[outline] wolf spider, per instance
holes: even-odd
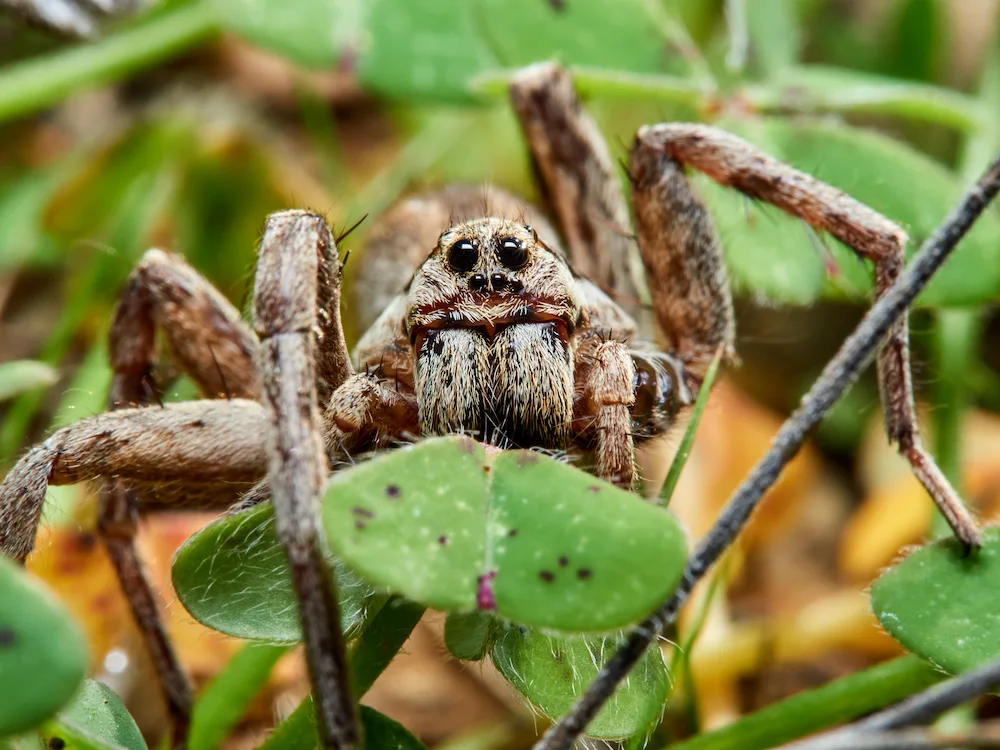
[[[718,241],[710,217],[685,176],[686,165],[828,232],[874,263],[877,295],[883,295],[902,270],[905,235],[895,224],[835,189],[772,159],[741,139],[710,126],[683,123],[645,126],[637,133],[628,163],[635,229],[608,148],[577,98],[567,72],[544,63],[517,73],[509,89],[560,234],[530,207],[497,190],[486,207],[475,190],[455,187],[403,201],[376,228],[357,280],[375,320],[359,342],[353,367],[339,318],[341,267],[332,235],[321,217],[305,211],[286,211],[269,216],[259,248],[251,330],[227,301],[179,258],[154,249],[146,254],[123,290],[109,333],[113,375],[108,412],[63,428],[25,455],[0,485],[0,551],[22,561],[31,551],[47,486],[103,478],[98,527],[157,668],[174,724],[174,745],[184,745],[192,691],[158,622],[154,598],[133,547],[137,500],[218,500],[246,491],[242,505],[270,499],[298,598],[322,738],[330,747],[349,747],[357,738],[354,709],[345,678],[344,646],[315,510],[330,467],[360,452],[425,435],[463,431],[500,447],[526,446],[562,450],[608,481],[630,489],[636,481],[635,447],[669,433],[681,422],[715,355],[731,355],[734,337],[732,302]],[[921,444],[916,428],[905,319],[894,326],[877,359],[887,431],[961,539],[974,546],[979,540],[975,523]],[[157,328],[162,329],[180,369],[196,381],[209,401],[146,406]],[[662,342],[658,348],[641,342],[635,320],[646,283]]]

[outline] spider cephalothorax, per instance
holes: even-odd
[[[565,448],[570,440],[573,394],[573,336],[584,321],[571,272],[561,255],[542,244],[532,228],[510,221],[487,217],[461,224],[443,232],[436,248],[416,273],[407,292],[408,301],[404,327],[416,354],[415,391],[422,434],[439,434],[464,430],[502,447],[514,445]]]
[[[476,190],[453,187],[411,198],[383,217],[360,264],[367,268],[368,326],[351,360],[339,318],[341,269],[333,237],[321,216],[292,210],[270,216],[260,244],[251,329],[228,302],[179,258],[155,250],[147,254],[125,287],[111,328],[110,347],[114,373],[109,404],[115,411],[63,428],[27,454],[0,483],[0,551],[22,561],[31,550],[47,486],[103,477],[99,527],[157,668],[175,723],[175,744],[184,745],[191,693],[163,631],[132,542],[136,501],[141,497],[231,500],[252,487],[244,502],[273,501],[278,535],[290,563],[324,743],[349,747],[357,738],[332,587],[317,521],[317,503],[330,469],[365,451],[434,434],[462,431],[502,447],[533,447],[564,452],[602,478],[630,489],[636,477],[635,444],[671,433],[714,358],[732,352],[734,326],[729,288],[712,219],[686,178],[685,165],[699,169],[717,181],[772,204],[841,240],[874,264],[877,294],[884,295],[901,272],[905,234],[895,224],[831,187],[774,160],[741,139],[709,126],[683,123],[642,127],[628,157],[633,221],[609,151],[577,99],[568,74],[552,64],[522,70],[511,83],[511,94],[559,233],[537,211],[499,190],[485,203]],[[976,525],[922,446],[916,429],[905,317],[892,328],[878,361],[888,432],[963,541],[977,543]],[[162,328],[182,370],[200,386],[207,400],[144,409],[144,380],[156,361],[155,328]],[[640,330],[632,316],[647,289],[659,336]]]

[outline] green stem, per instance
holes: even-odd
[[[691,77],[697,81],[702,89],[715,89],[716,83],[710,65],[681,20],[659,0],[640,0],[650,20],[662,35],[671,49],[671,54],[678,54],[687,64]]]
[[[364,695],[400,649],[425,611],[424,607],[398,597],[392,597],[383,607],[355,643],[350,652],[351,672],[354,694],[359,698]],[[315,713],[311,698],[306,698],[287,718],[278,725],[258,750],[287,750],[291,748],[316,748],[317,737],[315,723]]]
[[[666,102],[700,110],[706,107],[714,95],[716,89],[706,87],[690,79],[668,75],[632,73],[577,66],[572,66],[571,71],[575,87],[583,98],[601,97],[629,99],[650,102]],[[475,78],[469,86],[477,93],[500,99],[507,97],[508,84],[513,71],[508,70],[487,73]]]
[[[932,394],[934,406],[932,417],[935,427],[933,453],[940,468],[952,484],[961,492],[962,422],[970,400],[970,373],[975,371],[979,363],[978,352],[981,330],[980,316],[975,309],[937,310],[932,334],[935,380]],[[964,182],[971,182],[1000,144],[1000,131],[993,117],[979,131],[965,139],[962,145],[957,171]],[[1000,46],[995,40],[984,65],[979,87],[979,101],[991,111],[1000,101]],[[948,533],[949,529],[940,512],[935,512],[932,523],[932,537]]]
[[[391,661],[407,639],[421,618],[426,608],[422,606],[399,597],[393,597],[383,607],[355,643],[350,652],[353,691],[359,698],[367,692]]]
[[[977,357],[980,327],[978,312],[974,309],[945,309],[936,311],[933,332],[934,381],[932,418],[934,425],[933,454],[943,473],[956,488],[961,490],[962,421],[970,399],[966,375]]]
[[[727,67],[731,73],[741,77],[744,73],[747,65],[750,49],[750,42],[747,21],[747,13],[746,0],[726,0],[725,7],[725,16],[729,39],[729,47],[725,58]]]
[[[713,359],[709,367],[697,397],[691,417],[680,444],[674,457],[660,493],[660,501],[665,506],[669,505],[681,474],[691,452],[699,423],[708,400],[722,357],[721,349]]]
[[[904,82],[882,76],[818,66],[787,67],[775,82],[747,87],[741,94],[759,112],[782,114],[818,113],[869,114],[888,115],[943,125],[964,133],[976,133],[989,122],[988,109],[979,101],[965,94],[933,85]]]
[[[0,121],[23,115],[56,103],[76,91],[109,83],[162,61],[204,41],[218,31],[217,17],[207,1],[178,6],[169,11],[149,17],[137,25],[92,44],[71,47],[9,66],[0,73]]]
[[[799,694],[742,718],[725,727],[670,746],[670,750],[755,750],[774,747],[811,733],[844,723],[894,703],[947,677],[916,656],[910,655],[880,664],[870,669],[841,678],[815,690]]]
[[[690,79],[667,75],[651,74],[642,74],[575,66],[572,70],[574,83],[580,93],[585,97],[595,96],[614,97],[648,101],[661,101],[699,109],[705,106],[716,93],[716,89]]]
[[[291,647],[250,642],[237,652],[200,694],[193,710],[191,730],[188,745],[189,750],[209,750],[220,746],[229,732],[245,714],[249,704],[267,683],[274,665]]]

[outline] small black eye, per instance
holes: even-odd
[[[478,262],[479,253],[473,242],[467,239],[461,239],[454,243],[448,251],[448,263],[456,271],[464,272],[472,270]]]
[[[499,239],[499,258],[501,263],[508,268],[512,270],[517,270],[523,267],[528,261],[528,252],[521,241],[515,238],[507,237]]]

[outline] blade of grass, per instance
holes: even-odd
[[[853,719],[889,705],[942,680],[946,676],[918,657],[910,655],[889,661],[834,681],[814,690],[798,694],[742,718],[722,728],[670,746],[671,750],[762,750]]]
[[[0,364],[0,401],[6,401],[24,392],[47,387],[55,383],[58,377],[56,372],[49,364],[32,360],[19,360]]]
[[[962,453],[962,426],[970,401],[969,371],[974,370],[979,358],[979,346],[983,321],[977,310],[957,309],[936,311],[932,333],[932,350],[934,374],[932,393],[934,407],[931,413],[934,426],[933,454],[941,470],[958,491],[962,491],[961,463]],[[974,179],[977,171],[990,154],[1000,147],[1000,125],[991,117],[980,130],[966,138],[962,145],[958,171],[964,181]],[[1000,106],[1000,35],[994,34],[993,43],[984,65],[979,84],[979,101],[990,110]],[[931,535],[937,537],[948,533],[947,522],[936,509],[932,519]]]
[[[799,55],[799,37],[796,14],[790,0],[770,0],[766,2],[746,2],[745,19],[750,44],[749,53],[759,74],[765,78],[772,78],[785,69],[794,65]]]
[[[675,677],[674,697],[681,687],[685,701],[684,712],[688,726],[696,732],[701,730],[695,685],[691,662],[692,651],[701,633],[713,603],[718,595],[724,592],[723,582],[728,581],[728,566],[724,562],[712,579],[683,640],[674,648],[671,658],[669,673]]]
[[[107,244],[119,252],[94,253],[82,272],[69,278],[68,299],[62,306],[59,318],[37,357],[41,361],[53,367],[61,364],[78,334],[95,311],[102,316],[108,313],[100,307],[108,307],[144,246],[145,241],[159,216],[163,214],[177,185],[177,179],[169,159],[162,157],[159,162],[137,176],[112,216],[107,219]],[[32,422],[45,396],[44,392],[33,391],[20,396],[11,406],[0,429],[0,460],[10,460],[21,447]]]
[[[721,356],[721,350],[714,358],[709,367],[695,403],[691,417],[661,490],[660,495],[660,501],[665,506],[669,505],[678,481],[689,456],[694,442],[696,432],[709,397],[720,364]]]
[[[400,649],[425,611],[420,605],[398,597],[392,597],[370,623],[351,649],[350,656],[352,680],[355,698],[362,697]],[[258,750],[283,750],[294,747],[308,748],[315,747],[316,739],[315,714],[311,698],[306,698],[287,718],[278,725]]]
[[[647,102],[664,102],[686,106],[699,110],[707,107],[711,100],[714,89],[707,89],[695,81],[675,76],[631,73],[578,66],[573,66],[571,71],[575,88],[583,98],[603,97],[639,100]],[[507,70],[487,73],[477,77],[470,83],[470,88],[477,93],[502,99],[508,97],[508,84],[514,71]]]
[[[677,55],[688,64],[692,76],[704,90],[713,90],[717,87],[709,63],[689,33],[683,22],[659,0],[641,0],[652,22],[653,22],[667,43],[669,54]]]
[[[215,14],[208,2],[195,2],[190,4],[178,5],[162,13],[151,14],[133,26],[93,44],[70,47],[9,66],[0,73],[0,121],[23,115],[54,104],[75,92],[115,81],[160,62],[203,42],[217,33],[218,26]]]
[[[206,687],[199,696],[193,710],[191,729],[188,741],[190,750],[207,750],[218,747],[229,732],[245,714],[249,704],[265,685],[276,662],[290,650],[290,646],[276,646],[258,643],[248,643],[230,659],[226,666]]]
[[[725,60],[728,70],[737,75],[742,75],[746,68],[749,55],[750,41],[747,25],[747,13],[746,0],[726,0],[725,7],[725,19],[728,32],[729,44]]]
[[[975,133],[989,121],[988,110],[972,97],[955,91],[928,84],[904,82],[894,79],[861,72],[817,66],[795,66],[784,70],[775,82],[745,88],[742,96],[759,112],[805,114],[830,112],[848,114],[870,114],[889,115],[943,125],[964,133]]]
[[[355,695],[359,698],[367,692],[397,653],[423,615],[425,608],[415,603],[399,597],[392,597],[383,607],[351,648],[350,656],[352,671],[352,684]]]
[[[935,311],[932,333],[933,370],[934,374],[932,392],[933,408],[931,412],[934,427],[933,454],[938,465],[951,483],[961,492],[962,425],[969,403],[969,389],[966,374],[978,356],[981,327],[979,312],[974,309],[945,309]],[[949,533],[949,529],[941,513],[935,513],[934,536]]]

